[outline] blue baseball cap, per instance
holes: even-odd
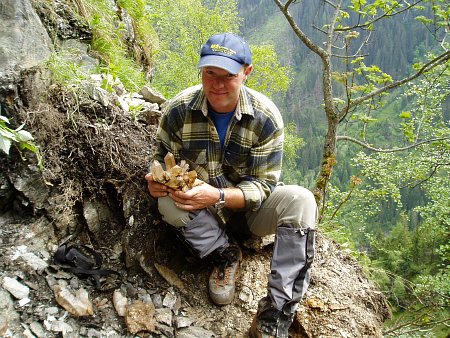
[[[206,67],[208,66],[217,67],[225,70],[232,74],[238,74],[244,64],[250,65],[252,62],[252,54],[249,45],[241,37],[231,33],[223,33],[221,34],[213,35],[202,47],[200,55],[200,60],[198,64],[198,68]]]

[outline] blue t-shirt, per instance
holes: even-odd
[[[229,124],[234,115],[234,111],[226,113],[218,113],[214,112],[211,108],[208,109],[209,113],[218,133],[220,141],[222,148],[224,145],[225,139],[228,127]]]

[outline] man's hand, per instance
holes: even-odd
[[[196,186],[184,193],[184,192],[170,188],[164,184],[154,181],[151,172],[145,176],[148,184],[148,189],[151,195],[156,198],[168,196],[174,200],[176,206],[181,209],[189,211],[199,210],[213,205],[219,201],[220,193],[218,189],[204,182],[200,185]],[[234,187],[236,188],[228,188],[224,189],[226,200],[226,208],[241,209],[245,207],[245,202],[244,195],[241,189]]]
[[[145,177],[146,181],[147,179],[148,188],[150,195],[156,198],[167,196],[170,194],[168,193],[174,192],[174,190],[161,183],[159,183],[153,180],[153,177],[151,173],[148,173]]]
[[[219,200],[220,194],[218,189],[206,183],[202,184],[194,187],[185,193],[181,191],[175,191],[173,190],[169,192],[169,196],[174,200],[177,207],[184,210],[189,211],[197,210],[205,208],[213,205]]]

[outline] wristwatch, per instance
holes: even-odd
[[[223,190],[224,189],[218,188],[220,194],[219,201],[214,205],[215,209],[222,209],[225,205],[225,194]]]

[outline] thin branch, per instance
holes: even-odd
[[[395,5],[393,8],[372,20],[364,24],[360,24],[349,27],[342,28],[338,29],[335,30],[338,31],[346,31],[353,30],[357,28],[364,29],[366,29],[371,25],[380,20],[384,18],[391,17],[395,16],[404,12],[407,11],[423,1],[424,0],[419,0],[412,4],[408,4],[408,6],[396,12],[391,13],[396,7]]]
[[[394,332],[398,331],[402,334],[404,334],[413,331],[406,331],[408,332],[401,331],[399,330],[406,327],[413,326],[418,327],[419,329],[423,327],[439,324],[444,324],[450,320],[450,318],[448,317],[444,319],[441,320],[431,321],[429,323],[423,324],[418,324],[418,320],[420,322],[421,318],[430,314],[431,314],[431,310],[429,306],[425,306],[413,312],[418,313],[418,315],[414,316],[412,319],[399,324],[383,332],[383,335],[392,334],[397,334]],[[422,312],[423,310],[427,311],[423,314]],[[415,330],[417,329],[412,329]]]
[[[445,41],[448,36],[448,31],[449,30],[445,29],[445,34],[440,44],[440,47],[441,45],[442,49],[447,50],[447,48],[445,46]]]
[[[343,55],[333,54],[330,56],[340,59],[352,59],[360,57],[366,57],[370,55],[368,54],[358,54],[356,53],[352,55]]]
[[[333,18],[332,18],[327,35],[327,40],[326,42],[328,50],[329,50],[328,55],[331,55],[332,43],[332,39],[336,30],[336,26],[340,12],[340,8],[342,7],[342,0],[340,0],[339,3],[334,10]]]
[[[439,167],[437,164],[433,169],[427,176],[427,177],[419,181],[414,183],[413,185],[409,184],[405,184],[405,185],[399,187],[399,189],[403,189],[408,188],[413,189],[421,185],[426,182],[433,177],[436,173]]]
[[[383,332],[385,336],[385,334],[394,332],[394,329],[397,330],[402,327],[412,326],[416,327],[411,329],[410,330],[401,332],[402,335],[414,332],[426,330],[430,330],[435,326],[439,324],[445,324],[450,321],[450,317],[444,319],[440,320],[432,321],[422,324],[417,323],[413,321],[411,321],[400,327],[395,328],[388,331]],[[430,327],[431,325],[431,329],[425,329],[426,327]]]
[[[349,141],[357,144],[369,150],[376,152],[385,153],[389,153],[403,151],[420,146],[420,145],[437,141],[440,141],[450,139],[450,135],[449,137],[436,138],[420,141],[405,147],[388,149],[376,148],[366,143],[352,137],[348,136],[339,136],[339,135],[335,137],[337,141]]]
[[[289,6],[290,6],[291,3],[295,1],[296,0],[291,0],[287,1],[284,7],[284,10],[287,11]]]
[[[294,32],[305,45],[311,50],[317,54],[324,60],[327,56],[325,50],[314,43],[300,28],[295,21],[288,9],[282,3],[280,0],[274,0],[274,1],[287,20]]]
[[[337,8],[337,5],[328,0],[324,0],[324,2],[328,4],[335,9]]]
[[[324,34],[327,34],[327,32],[321,28],[318,27],[314,24],[312,24],[312,27],[320,32]]]
[[[330,216],[330,220],[333,220],[336,215],[343,205],[349,200],[350,200],[352,194],[356,186],[356,184],[353,184],[350,191],[348,193],[344,199],[340,201],[340,202],[334,211],[331,217]]]
[[[394,82],[377,89],[369,93],[354,100],[348,104],[348,108],[355,106],[369,99],[382,93],[398,87],[415,79],[422,75],[424,73],[450,60],[450,51],[448,51],[438,56],[421,67],[417,72],[410,76],[400,80]]]
[[[332,54],[333,57],[341,58],[345,58],[347,57],[349,58],[364,57],[368,56],[368,54],[360,54],[363,47],[363,46],[367,45],[370,38],[372,34],[372,32],[369,32],[369,33],[362,43],[360,45],[358,48],[358,50],[352,55],[344,56]]]

